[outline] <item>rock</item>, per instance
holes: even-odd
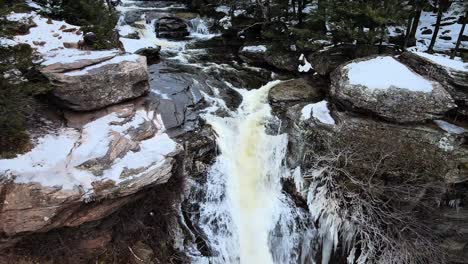
[[[187,25],[182,19],[174,17],[162,17],[157,20],[156,25],[156,31],[157,37],[173,39],[182,39],[188,36],[189,34],[188,27]]]
[[[441,36],[438,38],[445,40],[452,40],[452,37],[450,36]]]
[[[33,41],[33,44],[37,46],[43,46],[47,43],[44,41]]]
[[[41,233],[64,227],[77,227],[87,223],[100,220],[127,204],[141,198],[140,192],[150,187],[167,182],[172,175],[175,158],[181,151],[181,147],[160,131],[156,135],[157,127],[163,127],[154,114],[155,109],[145,109],[138,100],[131,104],[116,105],[96,112],[83,113],[69,112],[65,115],[69,126],[73,125],[79,129],[68,127],[58,131],[58,135],[48,135],[44,138],[60,137],[62,143],[59,147],[60,151],[54,152],[54,162],[48,163],[36,153],[41,149],[58,148],[53,141],[42,140],[39,146],[26,153],[24,159],[0,160],[0,219],[0,232],[9,236],[11,240],[0,240],[0,248],[9,247],[31,233]],[[98,247],[107,241],[91,239],[87,245],[91,248]],[[13,167],[19,162],[25,162],[23,168]],[[41,158],[27,165],[28,159]],[[132,163],[125,164],[125,159],[132,159]],[[89,164],[94,166],[83,166]]]
[[[266,62],[265,58],[267,49],[268,48],[264,45],[251,45],[247,46],[244,46],[240,48],[239,53],[239,57],[244,61],[250,64],[257,65],[265,64]]]
[[[398,59],[418,73],[424,76],[431,78],[440,82],[453,98],[458,106],[456,110],[458,113],[463,115],[468,116],[468,70],[463,70],[446,66],[436,61],[441,59],[428,54],[419,53],[405,52]],[[454,61],[442,58],[442,61],[450,64],[454,62]]]
[[[125,36],[121,36],[124,38],[133,39],[140,39],[140,36],[138,32],[134,32],[132,33],[131,33]]]
[[[63,42],[63,46],[66,48],[71,49],[78,49],[79,47],[78,43],[76,42]]]
[[[97,39],[97,35],[95,33],[91,32],[86,32],[88,33],[84,34],[83,38],[84,44],[88,46],[92,46],[96,41]]]
[[[342,66],[333,72],[331,76],[332,85],[331,90],[331,96],[339,102],[342,106],[355,111],[370,113],[391,121],[400,123],[411,122],[422,122],[442,116],[451,109],[455,107],[453,100],[449,93],[444,89],[440,83],[427,80],[412,71],[391,57],[373,57],[356,60]],[[369,87],[369,80],[376,80],[377,84],[385,83],[385,87]],[[359,72],[365,72],[372,75],[367,77],[364,84],[359,78]],[[353,76],[350,76],[350,71],[353,71]],[[389,78],[388,74],[394,75]]]
[[[161,48],[162,47],[158,46],[154,48],[150,47],[138,49],[138,50],[133,53],[138,54],[146,57],[148,61],[155,61],[159,59],[160,52]]]
[[[284,71],[289,71],[296,72],[299,64],[298,55],[293,52],[279,51],[274,51],[270,50],[264,45],[251,45],[241,47],[239,51],[239,57],[244,61],[251,64],[263,66],[268,65]]]
[[[302,78],[283,82],[275,86],[270,90],[269,95],[269,100],[272,105],[278,105],[286,103],[313,102],[318,101],[323,98],[323,86],[316,84],[324,84],[324,82],[317,79],[309,80]]]
[[[432,29],[423,29],[425,30],[421,31],[421,34],[424,35],[428,35],[433,34],[433,33]]]
[[[326,76],[328,75],[340,65],[354,59],[368,56],[373,55],[378,53],[378,47],[374,46],[366,46],[344,45],[340,45],[336,46],[330,47],[316,52],[308,56],[308,60],[312,65],[315,71],[321,75]]]
[[[281,51],[277,52],[273,51],[268,53],[267,54],[265,58],[266,63],[278,69],[286,71],[295,72],[297,71],[299,64],[299,59],[298,61],[299,56],[295,53],[293,52],[289,52]]]
[[[123,55],[121,56],[109,55],[113,58],[105,60],[109,57],[98,58],[97,61],[89,60],[81,60],[73,62],[69,64],[50,65],[43,69],[42,71],[51,81],[55,88],[52,93],[61,106],[78,111],[87,111],[101,108],[127,100],[141,96],[149,90],[147,65],[145,57],[137,55]],[[72,71],[78,65],[83,68]],[[96,64],[86,67],[92,61]]]
[[[152,264],[154,263],[153,258],[154,260],[154,251],[149,246],[144,243],[140,241],[136,242],[131,248],[131,252],[134,258],[132,259],[132,263],[135,264]]]

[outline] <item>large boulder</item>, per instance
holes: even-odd
[[[307,103],[320,101],[324,96],[325,90],[328,85],[326,81],[316,77],[307,79],[303,78],[295,79],[282,82],[273,87],[269,92],[269,101],[276,113],[277,112],[282,112],[286,111],[289,107],[295,104],[302,103]]]
[[[137,55],[116,55],[111,56],[105,56],[98,59],[83,59],[75,61],[53,63],[41,70],[51,81],[55,88],[52,93],[60,104],[64,107],[78,111],[86,111],[98,109],[130,99],[138,97],[146,93],[149,89],[147,63],[145,57]]]
[[[452,60],[448,58],[420,52],[404,52],[398,59],[420,74],[436,80],[441,83],[444,87],[452,96],[459,108],[457,111],[462,114],[468,116],[468,64],[460,61]]]
[[[172,39],[182,39],[188,36],[189,34],[188,27],[186,23],[182,19],[175,17],[163,17],[158,19],[155,26],[156,26],[156,31],[157,37]]]
[[[445,90],[441,84],[427,79],[414,72],[390,56],[373,57],[356,60],[342,66],[333,72],[331,77],[332,83],[331,92],[331,96],[339,102],[343,106],[349,109],[379,116],[384,119],[399,123],[412,122],[422,122],[442,116],[456,106],[450,94]]]
[[[264,45],[248,45],[240,48],[239,53],[239,57],[244,61],[251,64],[256,65],[268,65],[283,71],[289,71],[293,72],[297,71],[299,64],[299,57],[296,53],[292,52],[273,50]]]
[[[41,233],[64,227],[76,227],[86,223],[100,220],[116,211],[123,206],[140,198],[143,190],[167,182],[172,176],[176,157],[181,151],[181,147],[164,133],[162,123],[154,110],[144,106],[144,100],[137,100],[131,103],[113,106],[102,110],[88,113],[66,112],[65,116],[67,123],[66,127],[49,133],[39,138],[35,147],[29,152],[10,160],[0,160],[0,219],[0,233],[10,236],[10,240],[0,242],[0,248],[11,246],[22,237],[32,233]]]

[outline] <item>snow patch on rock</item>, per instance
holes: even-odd
[[[351,63],[346,66],[348,73],[349,82],[353,85],[362,85],[367,87],[370,89],[388,89],[393,87],[410,90],[416,92],[423,92],[428,93],[432,92],[433,86],[430,81],[417,74],[404,65],[393,58],[388,56],[384,57],[378,57],[369,60]]]
[[[443,130],[449,133],[450,134],[462,134],[467,132],[467,130],[466,129],[450,123],[442,120],[434,120],[434,124],[435,123]]]
[[[0,172],[14,176],[17,183],[26,183],[35,182],[45,186],[61,186],[65,189],[83,188],[87,193],[93,189],[92,183],[98,181],[112,180],[117,184],[125,180],[121,176],[125,169],[141,169],[142,173],[136,173],[131,176],[137,178],[148,170],[153,169],[165,161],[165,157],[176,150],[177,144],[166,134],[161,131],[149,139],[140,142],[139,151],[129,151],[122,157],[111,161],[110,168],[104,170],[102,175],[96,176],[90,171],[80,167],[84,162],[94,159],[103,157],[109,150],[113,134],[117,133],[131,141],[127,132],[131,127],[137,127],[143,123],[149,121],[153,122],[153,114],[139,109],[135,114],[133,118],[129,121],[114,112],[85,125],[81,131],[71,128],[63,128],[55,134],[49,134],[39,138],[36,146],[29,152],[12,159],[0,160]],[[156,127],[162,127],[156,123]]]
[[[256,46],[245,46],[242,48],[242,52],[259,53],[265,53],[267,51],[267,47],[264,45],[258,45]]]
[[[448,56],[440,54],[430,54],[422,52],[414,52],[414,53],[431,61],[432,62],[451,69],[458,71],[468,72],[468,63],[464,63],[460,58],[454,59],[450,59]]]
[[[301,111],[302,115],[301,116],[301,120],[307,120],[311,118],[312,117],[324,124],[333,125],[335,125],[335,121],[332,116],[331,117],[330,111],[328,108],[328,102],[325,100],[322,101],[317,103],[309,104],[303,107]]]

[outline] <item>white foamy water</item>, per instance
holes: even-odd
[[[194,221],[204,233],[214,257],[200,258],[195,262],[202,263],[238,263],[245,264],[256,263],[260,264],[281,263],[310,263],[311,247],[315,231],[308,226],[312,222],[306,210],[298,208],[282,191],[282,178],[288,174],[284,162],[288,140],[286,135],[268,135],[264,124],[273,118],[270,107],[267,101],[268,91],[279,82],[275,80],[257,90],[239,90],[243,96],[243,102],[236,112],[232,112],[230,117],[220,117],[208,114],[206,119],[216,133],[218,146],[221,153],[208,173],[205,198],[200,204],[201,208],[199,219]]]

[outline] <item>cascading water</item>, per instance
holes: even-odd
[[[205,197],[200,206],[200,214],[197,219],[191,219],[203,232],[215,256],[208,258],[199,258],[197,263],[251,263],[266,264],[311,263],[310,257],[313,253],[311,247],[314,229],[310,226],[312,222],[306,210],[296,207],[288,196],[282,192],[282,179],[287,173],[284,161],[288,139],[286,135],[268,135],[264,124],[273,119],[267,99],[268,91],[279,82],[275,80],[255,91],[237,90],[243,95],[243,102],[236,112],[232,112],[230,117],[221,117],[209,114],[204,117],[217,134],[217,142],[221,153],[208,174]]]

